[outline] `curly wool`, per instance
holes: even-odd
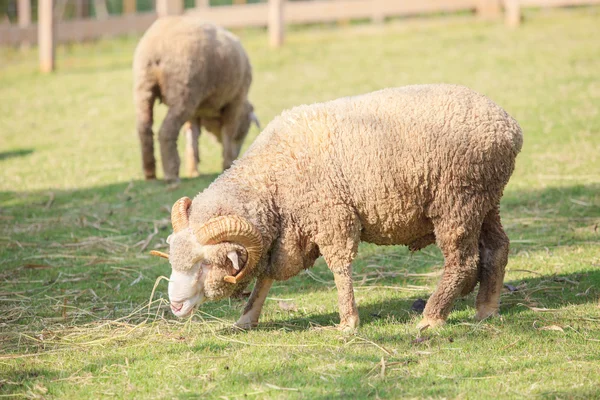
[[[179,170],[179,157],[177,153],[176,142],[180,129],[186,121],[197,131],[202,124],[224,144],[224,163],[227,168],[240,151],[235,145],[241,146],[250,126],[250,114],[253,108],[246,98],[252,81],[252,69],[247,55],[238,38],[229,32],[210,23],[199,21],[196,17],[176,16],[160,18],[149,28],[140,41],[135,51],[133,64],[134,84],[134,99],[136,110],[138,131],[142,144],[143,167],[147,178],[155,178],[155,165],[152,136],[153,104],[157,98],[170,108],[159,133],[165,176],[169,179],[177,178]]]
[[[500,224],[498,209],[503,190],[513,171],[516,157],[522,146],[522,132],[516,121],[489,99],[465,87],[442,84],[406,86],[318,104],[299,106],[283,113],[269,124],[241,159],[193,200],[190,213],[190,224],[199,226],[215,216],[235,214],[246,218],[261,231],[266,249],[254,275],[284,281],[311,266],[321,254],[336,277],[348,275],[360,241],[384,245],[402,244],[416,250],[436,242],[445,256],[445,272],[437,290],[428,303],[424,315],[434,320],[444,320],[457,293],[469,293],[480,279],[481,283],[479,302],[497,310],[497,303],[508,252],[508,240]],[[347,295],[348,308],[352,309],[353,296]]]

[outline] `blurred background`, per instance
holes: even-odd
[[[193,398],[235,398],[279,387],[299,388],[304,398],[389,398],[529,397],[598,398],[600,315],[600,0],[316,0],[247,2],[226,0],[0,0],[0,396],[75,398],[130,397],[155,398]],[[183,177],[178,188],[143,179],[139,141],[134,127],[132,58],[141,35],[159,17],[186,13],[228,28],[240,38],[253,66],[253,80],[249,96],[264,127],[286,108],[399,86],[441,82],[465,85],[489,97],[515,118],[524,130],[524,146],[501,203],[501,214],[511,245],[500,319],[472,324],[474,296],[458,302],[446,330],[417,341],[412,330],[418,317],[410,305],[429,296],[438,281],[444,258],[435,245],[414,254],[404,247],[380,247],[363,243],[353,267],[362,325],[360,335],[376,346],[341,338],[331,327],[338,319],[334,280],[322,259],[309,271],[273,287],[270,296],[294,304],[283,309],[275,299],[266,302],[260,330],[238,334],[222,331],[238,318],[244,302],[231,299],[204,305],[189,322],[175,321],[168,308],[166,282],[156,278],[170,273],[166,261],[148,256],[149,249],[168,250],[170,207],[178,198],[202,192],[221,172],[221,146],[204,133],[200,136],[200,177]],[[166,106],[155,104],[154,133],[166,114]],[[260,132],[253,126],[244,143],[243,153]],[[287,398],[281,390],[253,398]],[[159,180],[162,174],[160,154],[156,151]],[[384,357],[396,367],[385,369]],[[185,142],[180,134],[180,155]]]
[[[24,44],[36,42],[35,24],[45,18],[57,25],[56,32],[38,32],[38,37],[55,36],[55,41],[61,43],[111,37],[126,34],[138,34],[144,31],[156,17],[187,13],[197,13],[200,17],[228,28],[261,27],[268,25],[270,31],[279,30],[279,24],[301,24],[337,21],[341,23],[360,20],[370,20],[381,23],[387,18],[394,17],[475,11],[478,17],[486,19],[500,17],[503,8],[506,12],[507,24],[516,25],[520,19],[519,10],[521,5],[545,5],[547,0],[527,0],[523,3],[515,0],[456,0],[418,1],[366,0],[288,0],[78,0],[0,0],[0,44]],[[555,5],[581,4],[581,0],[553,0],[546,4]],[[281,38],[272,40],[272,45],[281,45]],[[284,12],[283,3],[289,3]]]

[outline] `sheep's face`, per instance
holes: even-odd
[[[199,226],[191,227],[189,217],[192,200],[184,196],[174,204],[171,211],[171,220],[173,227],[173,234],[168,237],[167,242],[170,246],[170,255],[157,251],[151,251],[151,254],[168,259],[172,268],[168,291],[172,312],[179,317],[184,317],[190,314],[196,306],[207,300],[215,300],[231,296],[241,282],[243,287],[252,277],[252,272],[262,256],[263,244],[261,233],[255,226],[243,217],[232,215],[214,217]]]
[[[189,228],[173,234],[167,239],[170,249],[169,259],[172,269],[168,287],[168,293],[172,311],[177,317],[185,317],[191,314],[195,307],[207,300],[217,300],[231,296],[237,285],[224,281],[225,276],[235,276],[246,261],[247,256],[243,247],[232,243],[222,243],[214,245],[200,245],[193,233]]]

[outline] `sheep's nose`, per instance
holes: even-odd
[[[170,306],[171,310],[175,313],[180,311],[183,307],[184,303],[182,302],[178,302],[172,301],[170,304]]]

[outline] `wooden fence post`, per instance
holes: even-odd
[[[90,12],[89,11],[89,1],[87,0],[75,0],[75,14],[76,18],[80,19],[89,17]]]
[[[31,23],[31,0],[18,0],[17,6],[18,22],[18,26],[21,28],[26,28],[30,27]],[[20,44],[21,48],[28,48],[30,44],[27,40],[23,40]]]
[[[384,6],[384,1],[386,0],[372,0],[373,6],[372,23],[379,24],[381,24],[385,22]]]
[[[501,13],[500,0],[478,0],[476,8],[477,15],[480,19],[489,20],[494,19],[500,17]]]
[[[521,9],[520,5],[519,0],[505,0],[505,23],[508,27],[515,28],[519,26],[521,22]]]
[[[184,7],[184,0],[156,0],[156,12],[160,18],[161,17],[173,15],[179,15],[183,13]]]
[[[269,42],[270,46],[275,48],[279,47],[283,44],[284,38],[284,32],[285,28],[283,14],[284,0],[269,0],[268,26],[269,38]]]
[[[45,73],[48,73],[53,71],[55,67],[55,25],[53,9],[54,0],[39,0],[38,5],[38,42],[39,52],[40,70]]]
[[[134,14],[136,11],[136,0],[123,0],[123,14],[127,14],[126,15],[130,14]]]
[[[108,9],[107,5],[106,0],[94,0],[94,7],[96,19],[105,19],[109,17]]]

